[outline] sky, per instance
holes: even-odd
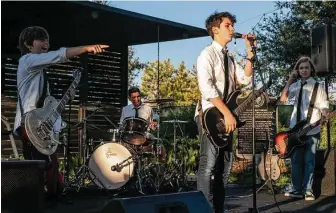
[[[110,6],[155,17],[193,26],[205,29],[205,19],[211,14],[216,11],[220,12],[227,11],[236,16],[237,22],[235,25],[235,31],[244,34],[250,32],[255,25],[260,21],[263,21],[263,14],[276,10],[274,1],[216,1],[212,2],[208,1],[169,1],[165,2],[161,1],[150,1],[146,2],[138,1],[123,1],[114,1],[109,3]],[[211,36],[192,39],[187,39],[176,41],[164,42],[160,43],[160,61],[170,58],[175,67],[184,60],[187,69],[191,69],[201,51],[212,42]],[[139,57],[140,61],[145,63],[148,62],[157,61],[158,55],[157,51],[158,47],[158,43],[151,43],[153,44],[135,45],[136,57]],[[237,52],[242,54],[246,51],[245,46],[245,42],[241,39],[237,39],[235,46],[232,41],[228,46],[231,52]],[[273,15],[271,13],[265,16]],[[135,81],[139,82],[140,78]]]

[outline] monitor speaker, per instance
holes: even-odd
[[[124,198],[120,198],[111,200],[108,204],[104,206],[100,213],[135,213],[139,212],[154,213],[195,213],[193,212],[202,213],[212,213],[212,210],[208,202],[202,192],[196,191],[191,192],[187,192],[167,194],[156,195],[136,197]]]
[[[329,24],[322,26],[318,27],[311,30],[311,58],[316,68],[316,74],[322,76],[336,73],[336,25]]]
[[[30,212],[39,213],[43,212],[44,192],[44,181],[45,161],[25,160],[2,160],[1,163],[1,213],[13,213]]]
[[[323,195],[326,196],[335,196],[336,194],[336,166],[335,162],[336,158],[336,150],[334,149],[320,149],[316,151],[315,162],[315,169],[313,185],[313,189],[315,196]]]

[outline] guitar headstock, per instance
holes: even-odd
[[[73,78],[74,76],[75,80],[76,78],[80,78],[83,71],[83,68],[79,67],[75,69],[72,71]]]

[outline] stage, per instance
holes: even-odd
[[[125,193],[118,195],[113,195],[93,188],[87,189],[83,188],[78,192],[68,192],[69,195],[73,201],[73,204],[58,203],[57,205],[45,206],[45,213],[99,213],[107,203],[109,203],[113,198],[122,197],[129,197],[140,196],[139,194],[133,193]],[[281,212],[300,212],[304,213],[311,212],[336,213],[336,197],[319,196],[315,201],[306,201],[303,199],[294,199],[286,197],[279,193],[274,196],[278,204]],[[253,199],[252,194],[252,187],[241,187],[230,183],[227,196],[227,206],[230,213],[242,213],[249,212],[249,208],[253,207],[252,203]],[[264,188],[257,193],[257,207],[259,211],[267,213],[280,212],[275,201],[273,196],[265,186]],[[145,213],[145,210],[138,209],[137,213]],[[168,191],[165,193],[174,193]],[[111,213],[115,211],[110,210]],[[190,190],[194,190],[191,187]]]

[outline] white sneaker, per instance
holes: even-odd
[[[314,195],[311,191],[307,191],[305,194],[305,200],[310,201],[316,200],[315,199]]]

